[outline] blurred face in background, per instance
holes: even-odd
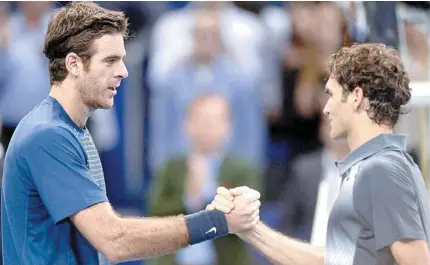
[[[329,55],[335,52],[341,47],[343,39],[343,31],[344,23],[342,11],[331,2],[309,2],[293,1],[286,7],[291,16],[292,30],[292,47],[285,47],[285,54],[284,61],[287,65],[291,65],[295,67],[300,67],[309,60],[323,72],[325,61]]]
[[[219,151],[225,145],[229,138],[230,134],[230,116],[228,103],[222,97],[216,96],[205,96],[197,99],[190,107],[186,123],[186,127],[187,133],[192,143],[194,149],[200,152],[207,153]]]
[[[219,13],[215,10],[204,10],[202,9],[197,12],[195,20],[194,31],[194,50],[197,60],[202,61],[207,61],[212,60],[221,49],[221,44],[219,22]]]
[[[36,2],[32,1],[28,2],[24,1],[20,1],[19,3],[18,1],[18,6],[22,11],[27,19],[30,20],[35,20],[39,19],[41,15],[53,5],[52,2],[48,1],[44,1]]]

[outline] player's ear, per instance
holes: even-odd
[[[357,86],[350,94],[350,97],[353,102],[352,102],[354,109],[354,110],[358,110],[362,105],[363,107],[364,101],[364,95],[363,90],[362,88]]]
[[[79,74],[83,64],[81,59],[77,54],[72,52],[72,53],[67,54],[65,61],[66,68],[71,75],[75,77],[77,77]]]

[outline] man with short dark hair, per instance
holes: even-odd
[[[107,10],[89,2],[71,4],[57,11],[51,18],[45,40],[44,53],[49,60],[51,87],[50,95],[21,120],[12,137],[5,159],[2,192],[2,226],[3,264],[29,265],[44,264],[49,265],[106,264],[146,258],[173,252],[180,248],[251,228],[258,222],[259,193],[251,190],[237,200],[234,213],[226,215],[219,211],[202,211],[195,214],[165,218],[122,218],[115,213],[107,199],[103,172],[98,153],[86,125],[89,116],[94,110],[111,108],[121,80],[129,76],[124,63],[125,51],[124,40],[127,36],[128,21],[123,13]]]

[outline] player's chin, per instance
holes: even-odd
[[[101,101],[99,105],[100,108],[103,109],[109,109],[113,107],[114,103],[114,98],[112,97]]]
[[[342,140],[346,139],[346,135],[344,131],[336,131],[332,129],[330,133],[330,136],[332,140]]]
[[[333,140],[338,140],[342,138],[342,135],[338,132],[334,130],[333,131],[333,127],[330,132],[330,138]]]

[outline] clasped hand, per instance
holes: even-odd
[[[259,192],[244,186],[228,190],[222,186],[217,189],[217,194],[214,199],[206,208],[206,210],[214,210],[216,209],[225,213],[230,233],[236,234],[250,230],[259,222],[259,209],[261,205]]]

